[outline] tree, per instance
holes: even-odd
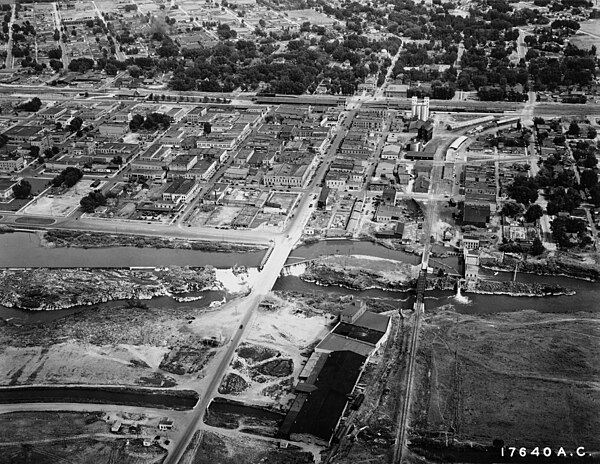
[[[591,188],[598,184],[598,175],[596,171],[589,169],[584,171],[583,171],[580,176],[581,184],[584,188]]]
[[[111,76],[115,76],[118,72],[118,69],[115,64],[111,63],[108,63],[105,68],[106,74]]]
[[[531,178],[522,176],[524,177],[517,177],[512,184],[507,187],[507,192],[509,197],[522,204],[527,205],[536,201],[538,197],[538,186],[535,180]]]
[[[128,70],[129,75],[133,78],[139,78],[141,74],[141,69],[140,67],[136,65],[133,65],[129,67]]]
[[[36,112],[41,108],[42,104],[41,100],[37,97],[35,97],[30,100],[22,104],[15,107],[15,109],[23,111],[34,112]]]
[[[512,202],[506,202],[503,206],[501,213],[505,216],[509,217],[513,217],[513,218],[521,214],[522,214],[523,210],[522,206],[518,203],[514,201],[510,201]]]
[[[31,184],[27,181],[25,180],[21,180],[21,182],[20,182],[14,186],[13,187],[13,192],[16,198],[19,199],[24,199],[28,198],[31,192],[32,188]]]
[[[104,195],[99,189],[95,191],[91,192],[80,200],[80,205],[82,210],[86,213],[90,213],[94,212],[97,207],[106,205],[107,203],[106,197]]]
[[[83,120],[81,117],[77,116],[72,119],[70,123],[69,128],[71,132],[76,132],[80,130],[83,124]]]
[[[541,206],[537,204],[532,204],[527,210],[524,217],[526,222],[533,223],[535,222],[543,216],[543,210]]]
[[[62,50],[59,46],[58,48],[49,50],[48,52],[48,56],[50,59],[54,59],[59,60],[62,58]]]
[[[54,187],[59,187],[64,185],[65,187],[69,188],[73,186],[83,177],[83,173],[80,169],[72,167],[68,167],[50,181]]]
[[[203,130],[204,134],[206,135],[210,134],[212,130],[212,126],[211,126],[210,122],[206,121],[205,123],[204,121]]]
[[[137,132],[144,122],[144,118],[142,115],[136,114],[134,114],[129,124],[129,127],[132,132]]]
[[[123,164],[123,160],[121,156],[116,156],[111,160],[111,164],[117,165],[121,165]]]
[[[39,155],[40,151],[40,147],[38,146],[32,145],[30,148],[30,153],[29,153],[32,158],[37,158]]]
[[[538,256],[544,253],[545,249],[541,240],[537,237],[535,237],[532,244],[531,248],[529,251],[530,254],[534,256]]]
[[[574,137],[578,137],[580,134],[580,128],[576,121],[572,121],[569,126],[569,128],[567,134]]]

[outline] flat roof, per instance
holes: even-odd
[[[351,338],[374,346],[382,338],[383,334],[382,332],[368,328],[362,327],[352,324],[341,322],[334,328],[333,333],[344,337]]]
[[[353,324],[353,325],[384,333],[387,331],[389,325],[390,317],[385,315],[374,313],[369,311],[365,311]]]
[[[361,372],[361,367],[367,358],[351,351],[341,351],[329,354],[314,384],[317,389],[308,393],[308,399],[303,404],[291,428],[290,433],[308,433],[327,441],[330,439],[348,401],[348,395],[352,392]]]
[[[331,352],[344,351],[350,351],[365,357],[370,356],[374,348],[372,344],[342,335],[330,333],[317,345],[315,349]]]

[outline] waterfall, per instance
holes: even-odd
[[[457,286],[457,291],[453,298],[457,303],[464,304],[470,304],[471,300],[467,297],[462,295],[461,290],[461,283],[462,282],[458,281]]]

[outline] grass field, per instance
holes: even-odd
[[[600,394],[597,387],[600,370],[600,318],[590,313],[568,314],[545,314],[529,311],[480,316],[443,311],[426,314],[420,341],[415,381],[417,386],[411,426],[416,437],[434,436],[440,431],[454,430],[456,439],[462,442],[469,441],[487,445],[497,438],[519,446],[561,446],[573,450],[578,446],[584,446],[588,452],[600,449]]]

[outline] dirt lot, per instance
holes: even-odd
[[[291,447],[286,449],[280,449],[273,443],[243,436],[233,437],[206,431],[199,431],[194,437],[181,462],[193,464],[254,464],[258,463],[271,464],[297,464],[314,462],[311,454]]]
[[[471,441],[489,446],[494,439],[501,439],[509,446],[562,446],[571,450],[584,445],[587,451],[600,450],[600,393],[597,387],[600,370],[600,317],[592,313],[558,314],[543,314],[531,311],[481,316],[458,314],[448,309],[425,315],[417,361],[415,383],[417,387],[413,404],[412,425],[413,438],[419,437],[439,438],[438,431],[454,430],[456,440]],[[417,453],[427,454],[432,449],[425,444]],[[459,459],[450,452],[440,459]]]
[[[82,179],[77,184],[60,195],[56,195],[52,198],[47,194],[38,199],[24,210],[24,213],[33,215],[37,214],[55,216],[69,216],[73,211],[79,207],[79,203],[82,197],[86,195],[92,190],[90,186],[94,181]]]
[[[246,341],[238,348],[223,382],[219,388],[219,394],[250,404],[272,407],[286,411],[293,401],[292,386],[307,359],[306,352],[329,331],[330,316],[314,310],[307,306],[272,295],[269,299],[274,305],[273,309],[260,308],[249,330]]]

